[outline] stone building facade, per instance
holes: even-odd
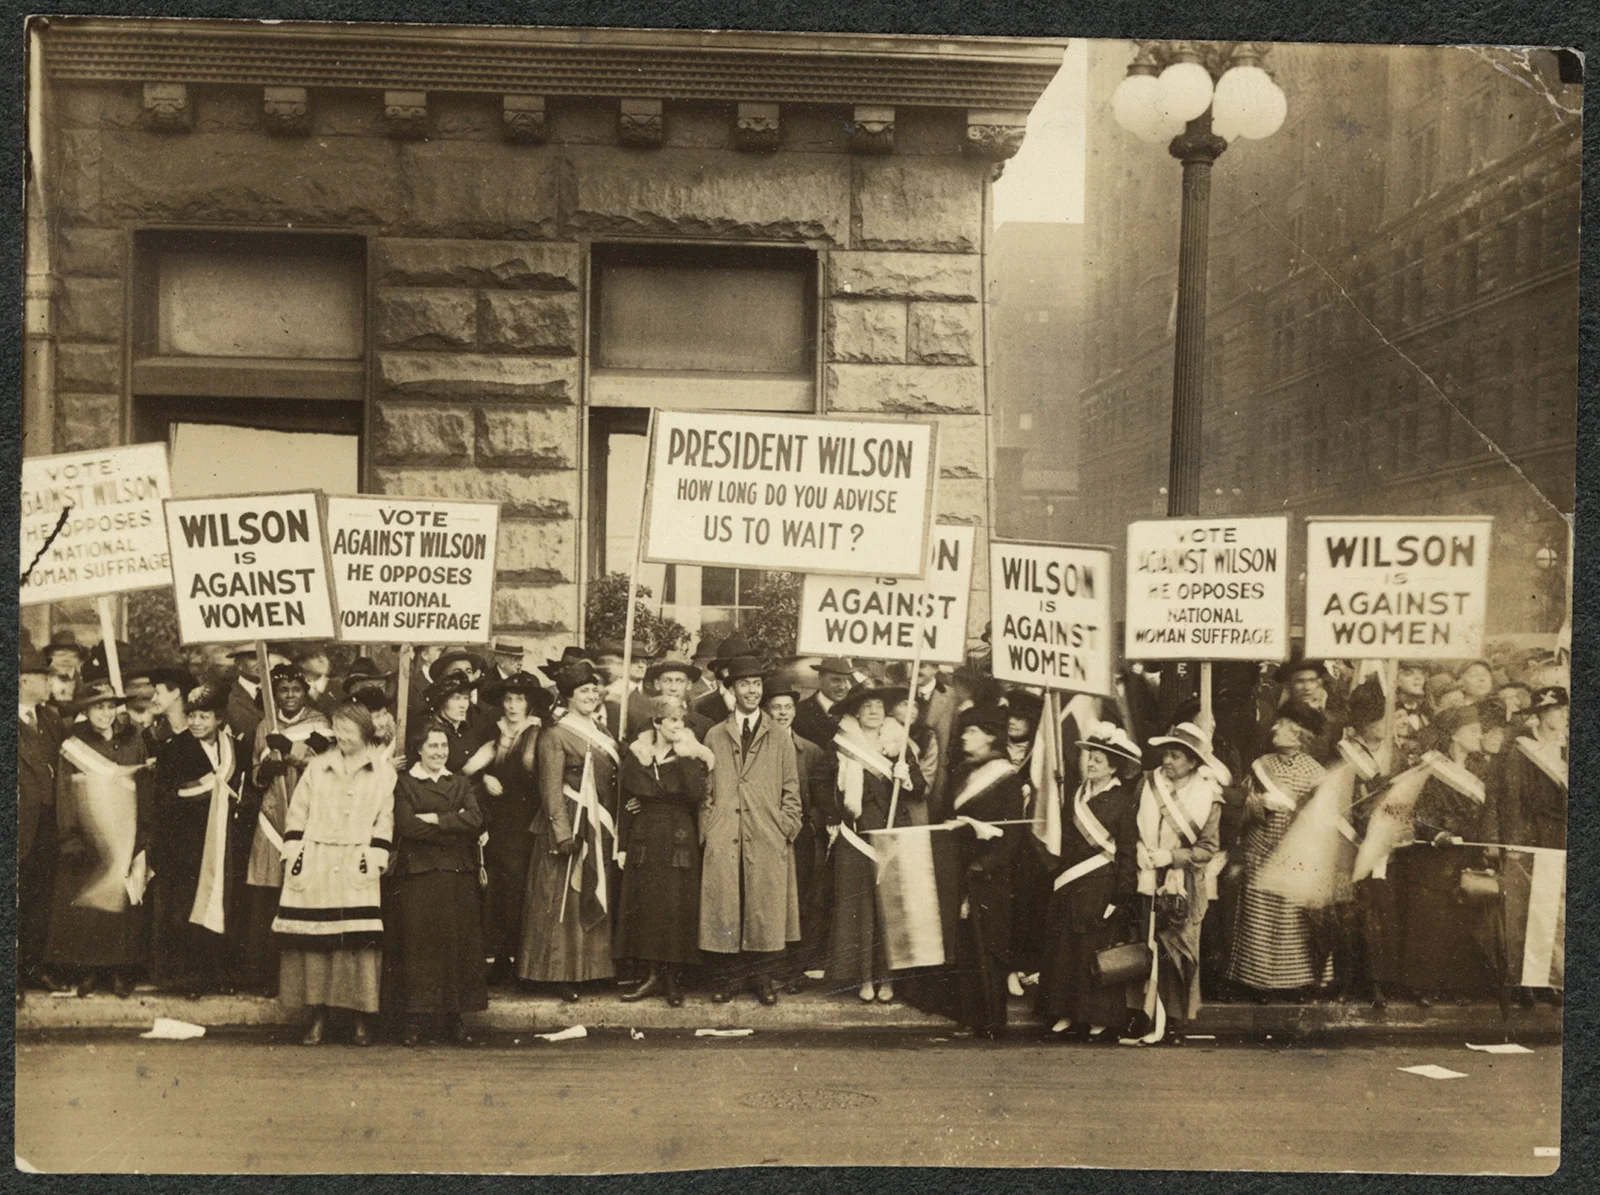
[[[1289,119],[1274,137],[1231,144],[1213,171],[1201,508],[1207,513],[1325,515],[1493,514],[1496,518],[1489,612],[1490,634],[1553,633],[1565,617],[1567,528],[1575,497],[1581,87],[1562,82],[1556,60],[1496,50],[1341,46],[1276,46],[1267,60],[1289,98]],[[1081,400],[1083,503],[1098,541],[1120,543],[1127,520],[1165,515],[1172,384],[1180,168],[1161,147],[1141,144],[1105,114],[1092,117],[1089,162],[1087,380]],[[1091,94],[1108,97],[1125,72],[1128,50],[1094,42]]]
[[[326,449],[330,473],[367,492],[498,501],[503,509],[494,629],[553,650],[581,635],[583,588],[607,561],[607,442],[641,432],[650,405],[926,417],[939,422],[938,520],[977,525],[983,551],[992,485],[982,296],[991,180],[1020,142],[1025,115],[1060,63],[1063,42],[649,32],[54,20],[33,27],[36,182],[30,197],[27,453],[63,452],[140,440],[289,446],[272,464],[286,478]],[[981,596],[972,613],[974,635],[988,618]],[[93,619],[58,608],[57,624]]]

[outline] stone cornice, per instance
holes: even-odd
[[[43,39],[45,70],[53,82],[161,83],[616,97],[718,102],[760,101],[785,103],[1030,110],[1061,64],[1064,40],[948,39],[688,31],[311,24],[264,25],[240,21],[49,18]]]

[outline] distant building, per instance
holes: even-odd
[[[1581,87],[1562,83],[1552,54],[1534,54],[1535,75],[1509,51],[1277,45],[1266,61],[1289,97],[1289,120],[1273,138],[1232,144],[1215,167],[1212,202],[1202,505],[1205,512],[1376,515],[1482,513],[1496,516],[1489,633],[1554,632],[1565,616],[1566,514],[1574,505]],[[1119,544],[1127,520],[1165,514],[1181,167],[1161,147],[1142,144],[1117,126],[1103,103],[1125,71],[1126,49],[1096,42],[1092,47],[1085,386],[1081,400],[1083,536]]]

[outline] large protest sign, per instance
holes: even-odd
[[[423,644],[485,641],[490,637],[499,510],[496,503],[447,502],[389,497],[328,497],[327,502],[328,543],[339,616],[339,638],[349,641]]]
[[[990,579],[992,670],[996,679],[1079,693],[1114,697],[1111,642],[1111,552],[1108,548],[1039,544],[991,542]]]
[[[1420,518],[1310,519],[1307,526],[1306,652],[1309,657],[1462,659],[1482,654],[1492,518]]]
[[[972,578],[974,529],[969,526],[938,526],[934,527],[927,570],[924,580],[885,577],[869,578],[815,574],[806,574],[800,595],[798,653],[804,655],[860,655],[875,659],[908,661],[916,658],[916,630],[920,619],[923,638],[922,660],[932,663],[962,664],[966,655],[965,638]]]
[[[102,450],[22,459],[21,466],[20,525],[22,574],[19,601],[23,605],[118,593],[167,586],[172,579],[162,501],[172,495],[165,445],[148,443]]]
[[[759,568],[851,575],[918,577],[924,568],[935,449],[934,426],[920,423],[662,410],[656,417],[650,453],[651,488],[644,557],[654,562]]]
[[[1287,517],[1152,520],[1130,523],[1128,531],[1124,657],[1133,660],[1280,660],[1288,658],[1288,521]]]
[[[316,491],[170,500],[165,505],[181,641],[187,644],[270,638],[284,640],[333,638],[335,628],[318,496]]]

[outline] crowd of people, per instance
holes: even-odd
[[[1205,999],[1437,999],[1513,994],[1528,1003],[1503,911],[1514,887],[1526,897],[1530,865],[1507,845],[1565,849],[1567,701],[1564,664],[1535,652],[1444,667],[1310,661],[1218,671],[1215,706],[1195,698],[1192,670],[1122,671],[1118,699],[1057,699],[994,681],[980,659],[953,671],[837,658],[773,667],[736,634],[697,662],[576,646],[535,668],[517,643],[418,652],[404,681],[365,656],[334,670],[328,645],[242,645],[230,654],[150,666],[117,644],[117,665],[63,635],[20,658],[18,988],[129,994],[139,982],[192,996],[250,990],[306,1012],[305,1043],[322,1042],[334,1009],[349,1017],[352,1040],[471,1040],[465,1014],[487,1008],[490,987],[545,991],[568,1002],[624,985],[623,999],[683,1004],[687,988],[722,1004],[746,992],[767,1006],[808,985],[860,1002],[908,1001],[984,1036],[1006,1033],[1014,997],[1028,997],[1047,1041],[1179,1042]]]

